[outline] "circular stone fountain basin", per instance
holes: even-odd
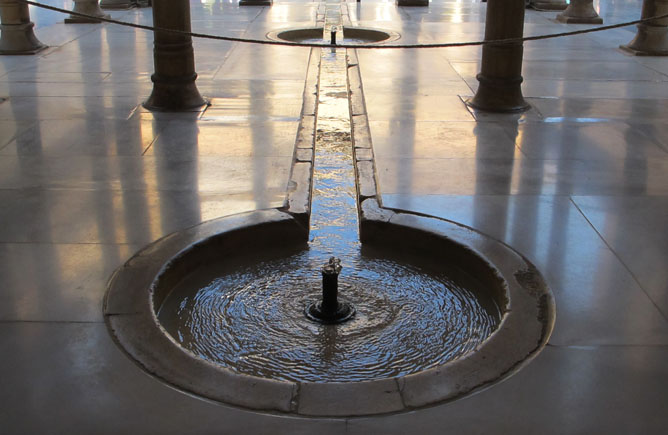
[[[360,27],[344,26],[343,31],[344,38],[337,37],[337,44],[369,44],[385,42],[392,42],[397,40],[401,37],[398,33],[391,31]],[[302,28],[278,30],[267,33],[267,39],[278,41],[285,41],[299,43],[325,43],[330,41],[327,38],[323,39],[323,27],[310,27],[308,28]]]
[[[318,269],[326,253],[309,252],[303,227],[290,215],[274,209],[218,219],[165,237],[139,252],[112,276],[105,302],[105,319],[121,347],[148,372],[178,388],[226,404],[268,412],[279,412],[310,416],[354,416],[400,412],[452,400],[493,384],[518,370],[544,347],[554,322],[553,298],[535,268],[511,248],[467,227],[439,219],[394,212],[392,220],[365,221],[366,241],[357,257],[344,259],[344,271],[341,275],[341,299],[350,301],[358,308],[354,318],[340,325],[324,325],[312,322],[303,315],[304,306],[319,293]]]
[[[299,382],[356,382],[405,376],[447,363],[477,348],[499,326],[501,310],[505,311],[505,295],[481,280],[438,258],[423,258],[415,253],[379,250],[370,245],[356,255],[343,256],[343,271],[339,278],[339,291],[342,299],[356,308],[355,316],[340,325],[323,325],[307,318],[303,310],[310,302],[321,298],[321,278],[319,267],[329,255],[311,247],[304,249],[287,249],[282,246],[264,245],[260,251],[255,242],[253,248],[235,253],[234,258],[214,254],[213,258],[205,258],[182,279],[159,282],[155,289],[154,302],[160,324],[178,344],[199,357],[239,373],[271,379]]]

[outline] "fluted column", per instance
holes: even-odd
[[[571,2],[567,9],[556,17],[558,21],[571,24],[602,24],[603,20],[596,11],[593,6],[593,0],[571,0]]]
[[[529,6],[536,10],[542,11],[565,10],[568,6],[566,0],[530,0]]]
[[[14,0],[0,0],[0,54],[34,54],[46,48],[47,47],[38,40],[33,31],[34,25],[30,20],[28,4],[20,3]]]
[[[196,77],[192,39],[189,35],[154,31],[154,66],[155,72],[151,78],[154,84],[152,94],[143,105],[150,110],[169,111],[185,111],[205,105],[206,101],[200,94],[195,83]],[[191,26],[189,0],[153,0],[153,23],[156,28],[172,29],[190,32]]]
[[[74,5],[73,12],[84,14],[94,17],[103,18],[110,18],[110,15],[106,14],[101,10],[97,0],[74,0]],[[78,16],[74,15],[72,15],[64,20],[66,24],[77,23],[100,23],[101,21],[97,19]]]
[[[634,39],[628,44],[619,47],[636,55],[668,56],[668,17],[663,19],[655,20],[637,25],[637,33]],[[668,0],[644,0],[642,6],[641,19],[668,14]]]
[[[508,44],[487,44],[483,46],[482,51],[481,71],[477,76],[479,86],[475,96],[467,103],[475,109],[498,112],[516,112],[530,108],[522,96],[521,85],[523,79],[521,75],[523,52],[523,42],[516,42]],[[524,0],[487,0],[487,7],[485,33],[485,41],[512,38],[519,38],[523,37],[524,14],[525,4]]]

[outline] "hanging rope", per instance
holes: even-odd
[[[405,49],[428,48],[439,48],[480,46],[494,44],[515,44],[530,41],[550,39],[591,33],[620,28],[667,18],[668,14],[598,27],[573,31],[525,37],[501,39],[486,41],[479,41],[444,43],[408,44],[388,44],[376,43],[372,45],[358,44],[337,44],[335,48],[374,49]],[[143,30],[176,34],[205,39],[247,43],[266,45],[326,48],[332,48],[332,44],[322,43],[306,43],[235,37],[204,34],[173,29],[157,28],[152,26],[137,24],[106,18],[93,16],[27,0],[14,0],[18,2],[53,11],[75,16]]]

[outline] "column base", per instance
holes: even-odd
[[[0,55],[26,55],[35,54],[47,48],[47,46],[40,42],[35,35],[33,31],[34,23],[30,22],[22,24],[6,24],[0,25]]]
[[[210,103],[201,96],[194,82],[188,83],[171,83],[157,82],[152,78],[154,85],[152,93],[148,99],[142,104],[147,109],[153,111],[176,112],[183,112],[192,111]]]
[[[538,0],[536,1],[531,1],[529,5],[532,9],[539,11],[546,11],[565,10],[569,5],[563,0]]]
[[[397,6],[407,7],[418,6],[429,6],[429,0],[397,0]]]
[[[239,2],[239,6],[270,6],[274,3],[273,2],[272,0],[240,0]]]
[[[593,8],[593,3],[591,0],[587,1],[585,0],[578,3],[573,3],[577,0],[571,0],[571,2],[567,9],[556,17],[557,21],[569,24],[603,24],[603,20]]]
[[[100,8],[104,9],[115,10],[123,10],[135,8],[137,5],[134,0],[100,0],[100,5],[99,3]]]
[[[466,102],[467,105],[477,110],[505,113],[513,113],[522,112],[530,109],[530,105],[524,100],[521,89],[522,78],[513,80],[488,78],[478,73],[477,78],[479,82],[479,86],[475,96]]]
[[[97,0],[87,1],[79,1],[75,0],[73,11],[74,12],[85,14],[94,17],[104,18],[106,19],[110,18],[110,14],[105,14],[100,8]],[[101,23],[101,21],[94,18],[89,18],[72,15],[64,20],[65,24],[96,23]]]
[[[668,27],[649,26],[641,24],[637,26],[638,30],[636,37],[628,44],[620,46],[621,49],[634,55],[643,56],[668,56]]]

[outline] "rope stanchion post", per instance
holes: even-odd
[[[593,0],[571,0],[571,1],[567,9],[556,17],[558,21],[569,24],[603,24],[603,20],[596,11],[593,6]]]
[[[33,31],[34,25],[30,20],[28,5],[14,0],[0,0],[0,54],[8,55],[25,54],[34,54],[48,47],[38,40]]]
[[[522,78],[521,74],[523,54],[523,45],[522,41],[507,43],[491,43],[496,40],[511,38],[521,38],[523,34],[525,0],[487,0],[487,6],[485,32],[485,41],[491,42],[483,46],[482,51],[481,71],[477,76],[479,87],[474,97],[467,102],[473,108],[486,111],[499,112],[517,112],[526,110],[530,107],[523,97],[521,89]]]
[[[530,0],[529,6],[533,9],[540,11],[551,11],[564,10],[568,7],[568,3],[564,0]]]
[[[92,23],[99,23],[103,22],[99,18],[110,18],[110,15],[104,13],[100,8],[98,0],[74,0],[74,5],[73,12],[90,16],[92,18],[84,17],[77,15],[71,15],[63,21],[67,24]]]
[[[154,31],[154,66],[155,72],[152,76],[153,86],[152,94],[144,104],[147,109],[159,111],[187,111],[206,105],[206,101],[200,94],[195,83],[196,77],[192,37],[187,33],[191,31],[190,8],[189,0],[153,0],[153,20],[156,28],[175,29],[185,32],[181,33],[164,32],[158,30]]]
[[[629,44],[620,46],[624,50],[636,55],[661,56],[668,56],[668,17],[662,18],[637,24],[637,33],[635,37]],[[668,0],[644,0],[642,6],[641,19],[662,16],[668,14]]]

